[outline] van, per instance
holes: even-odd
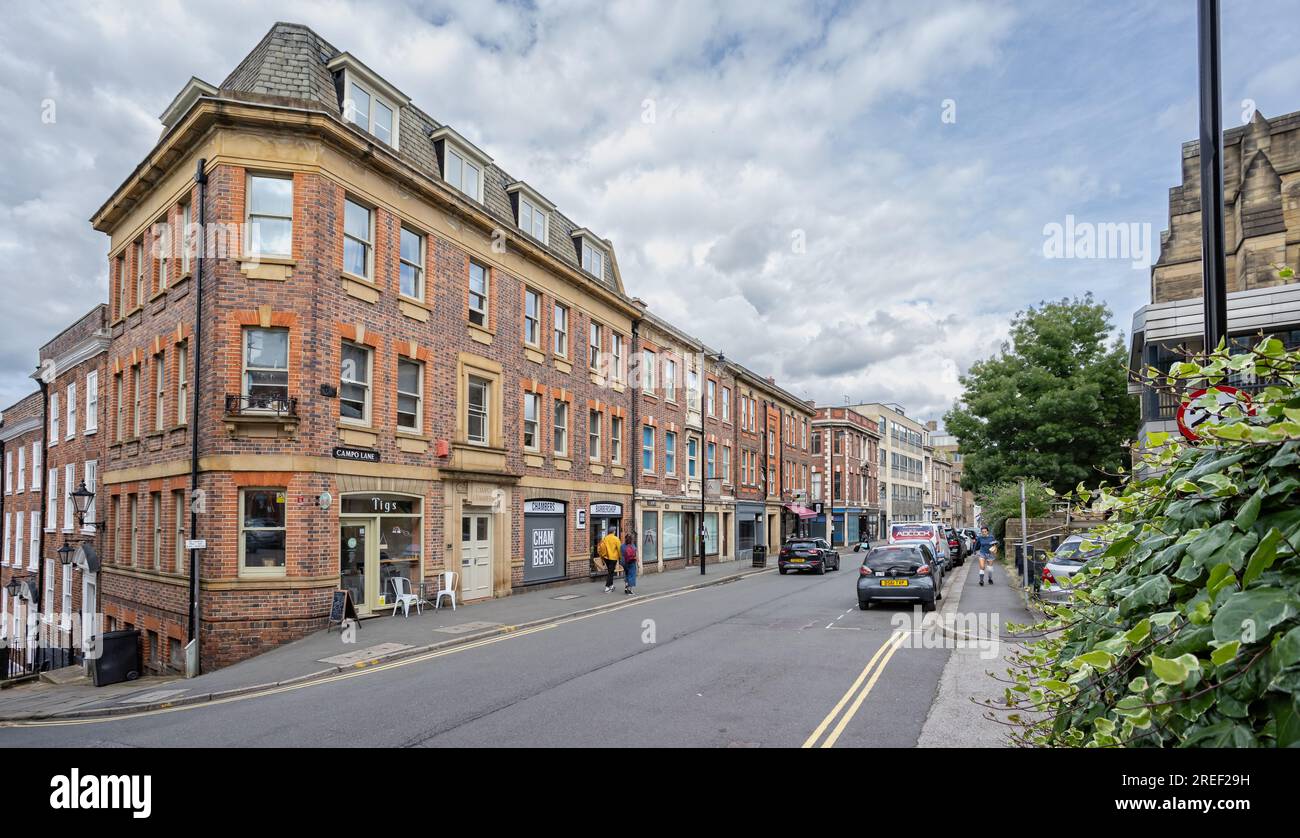
[[[922,522],[907,522],[903,523],[891,523],[889,530],[888,544],[895,544],[921,540],[929,542],[946,569],[950,569],[955,559],[950,550],[942,525],[936,523]]]

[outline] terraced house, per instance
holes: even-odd
[[[735,556],[735,481],[733,474],[736,423],[734,378],[720,354],[649,313],[639,322],[639,377],[640,468],[636,476],[640,553],[647,569],[679,567],[688,562],[698,562],[702,548],[707,561],[728,560]]]
[[[36,662],[40,636],[40,559],[45,510],[44,497],[44,392],[34,392],[0,412],[0,455],[3,459],[2,486],[0,493],[0,517],[3,521],[3,539],[0,543],[0,639],[7,647],[8,655],[0,655],[0,677],[19,672]]]

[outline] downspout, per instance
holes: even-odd
[[[193,364],[193,404],[189,419],[191,443],[190,486],[190,539],[197,539],[198,514],[195,502],[198,490],[199,458],[199,435],[202,385],[201,381],[203,320],[203,270],[206,254],[206,187],[208,179],[205,171],[206,159],[198,159],[195,178],[198,189],[198,224],[201,237],[200,250],[195,259],[195,311],[194,340],[190,352]],[[187,674],[193,676],[200,672],[200,610],[199,551],[191,548],[189,560],[190,577],[188,619],[188,640],[192,650],[187,660]]]
[[[37,582],[37,605],[38,621],[43,614],[44,605],[43,598],[45,589],[44,578],[46,547],[46,534],[45,519],[48,504],[46,494],[53,488],[49,485],[48,432],[49,385],[41,375],[37,379],[42,397],[41,422],[41,469],[47,473],[42,475],[40,506],[38,517],[41,523],[38,547]]]
[[[632,494],[631,505],[632,518],[630,531],[639,534],[638,541],[643,537],[639,530],[640,518],[638,503],[638,478],[641,465],[641,456],[642,434],[639,422],[639,400],[641,389],[641,382],[646,372],[642,369],[643,361],[639,340],[640,319],[633,319],[631,326],[631,353],[636,362],[637,373],[630,388],[631,396],[631,416],[629,442],[627,449]]]

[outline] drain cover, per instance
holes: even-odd
[[[343,666],[350,666],[357,663],[375,658],[390,653],[412,648],[408,645],[396,643],[386,643],[323,659],[319,659],[320,662]]]
[[[501,624],[481,621],[475,621],[434,629],[434,631],[451,634],[459,634],[496,627]]]
[[[581,594],[567,594],[563,595],[552,597],[552,599],[557,600],[570,600],[580,598],[584,595]]]

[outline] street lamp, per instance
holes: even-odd
[[[23,583],[14,575],[4,587],[7,591],[11,599],[16,599]]]
[[[76,490],[71,493],[80,526],[84,528],[84,518],[95,495],[95,493],[89,490],[86,485],[83,479]]]
[[[65,579],[70,578],[71,568],[73,562],[72,558],[76,550],[65,540],[61,547],[56,551],[60,563],[64,568]],[[69,613],[68,640],[67,653],[64,664],[66,666],[71,666],[73,651],[72,649],[73,637],[70,621],[71,616]],[[51,603],[51,610],[54,603]]]

